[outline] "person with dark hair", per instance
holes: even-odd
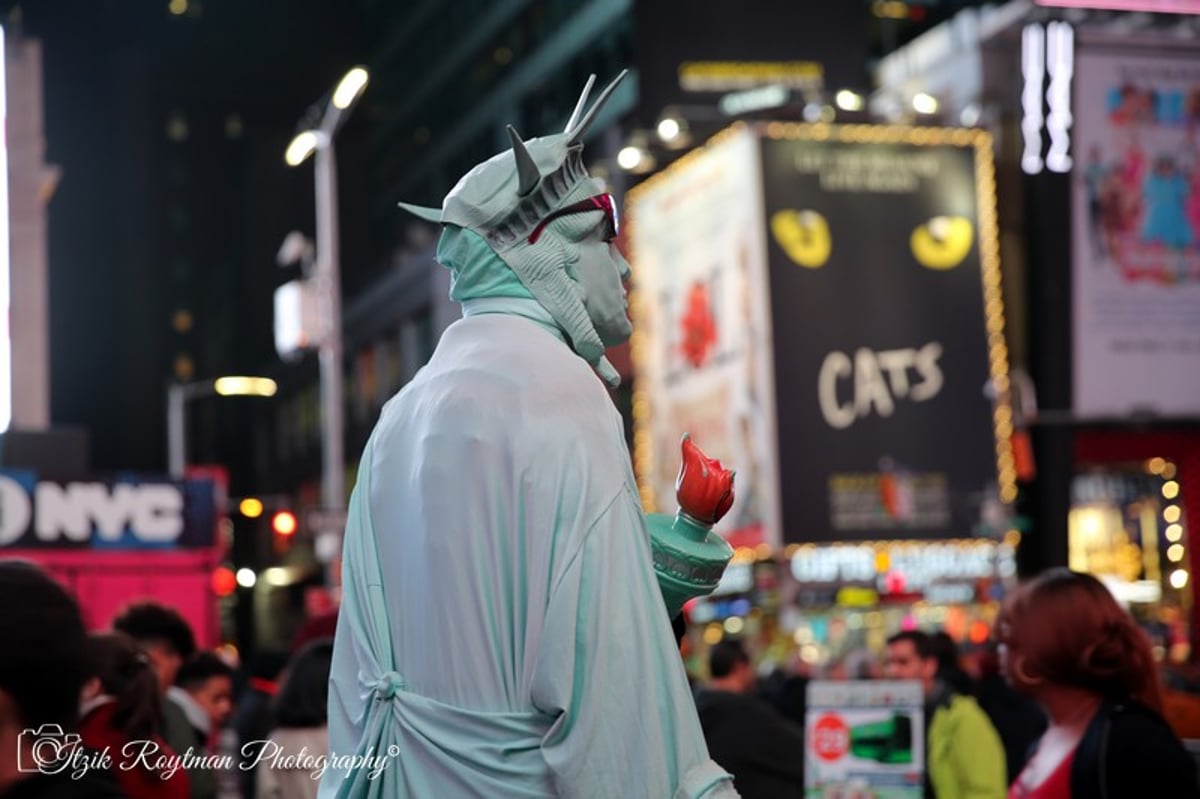
[[[1053,569],[1022,585],[1006,600],[997,624],[1001,667],[1015,689],[1033,698],[1045,710],[1050,723],[1026,766],[1011,786],[1010,799],[1069,797],[1073,799],[1123,799],[1146,796],[1194,799],[1200,795],[1194,762],[1161,716],[1162,688],[1148,638],[1099,579],[1065,569]]]
[[[329,678],[333,653],[333,639],[319,639],[306,644],[292,660],[274,704],[274,711],[277,724],[266,743],[256,771],[260,771],[256,799],[316,799],[319,783],[312,778],[313,764],[317,758],[328,755],[328,709]]]
[[[891,636],[887,642],[887,676],[891,679],[920,681],[925,695],[925,745],[926,759],[925,794],[928,799],[1003,799],[1007,782],[1003,747],[992,723],[971,697],[957,693],[950,686],[938,679],[938,661],[936,647],[930,634],[917,630],[906,630]]]
[[[1014,691],[1001,673],[996,643],[992,641],[984,648],[979,660],[979,676],[975,696],[977,702],[992,722],[1005,749],[1006,771],[1010,782],[1021,772],[1035,743],[1045,731],[1047,725],[1044,713],[1030,698]]]
[[[181,666],[196,650],[195,638],[190,625],[177,610],[153,601],[141,601],[127,606],[112,622],[112,628],[133,638],[148,655],[157,674],[163,691],[175,683],[176,676]]]
[[[88,678],[82,689],[80,735],[84,746],[94,750],[107,751],[112,761],[110,770],[120,786],[131,799],[186,799],[189,795],[188,774],[182,769],[154,768],[161,758],[174,758],[175,754],[159,734],[162,699],[158,687],[158,678],[148,657],[131,638],[122,633],[99,633],[90,635],[87,641]]]
[[[196,742],[193,751],[201,760],[211,754],[212,740],[232,713],[232,681],[235,670],[213,652],[203,651],[194,655],[180,667],[175,679],[176,684],[168,688],[167,697],[182,710]],[[211,799],[218,794],[217,773],[212,769],[199,764],[188,771],[192,785],[191,799]]]
[[[250,661],[247,678],[237,702],[234,726],[241,745],[240,759],[242,799],[255,799],[258,769],[253,767],[254,754],[251,744],[265,740],[275,725],[272,705],[279,690],[279,680],[288,662],[288,655],[280,650],[265,650],[257,653]]]
[[[161,705],[161,734],[170,748],[181,756],[198,750],[201,742],[197,738],[184,710],[169,692],[183,663],[195,653],[196,645],[191,627],[178,611],[155,601],[145,600],[127,605],[112,622],[113,629],[131,637],[148,656],[158,679],[159,689],[164,701]],[[194,770],[191,774],[192,796],[206,796],[216,791],[211,774]]]
[[[750,658],[739,641],[725,640],[713,646],[709,656],[710,682],[696,692],[696,703],[701,725],[711,756],[720,766],[733,775],[735,788],[744,799],[782,799],[804,796],[804,741],[802,729],[790,723],[770,705],[752,694],[757,682]]]
[[[201,651],[196,654],[181,667],[176,677],[176,685],[167,691],[183,708],[202,745],[207,746],[212,738],[229,719],[233,710],[232,702],[234,669],[216,654],[210,651]]]
[[[975,691],[974,681],[961,665],[959,647],[952,637],[943,630],[938,630],[930,634],[931,644],[938,663],[937,678],[948,685],[956,692],[963,695],[974,695]]]
[[[87,673],[84,623],[76,600],[39,567],[27,561],[1,560],[0,569],[0,637],[5,649],[0,659],[0,799],[119,799],[124,796],[106,769],[86,768],[81,771],[67,767],[79,741],[73,730],[78,718],[80,695]]]

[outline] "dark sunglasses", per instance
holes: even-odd
[[[605,213],[607,223],[606,240],[610,241],[617,236],[619,229],[619,218],[615,203],[611,195],[607,194],[600,194],[585,199],[555,211],[543,219],[530,234],[527,240],[529,244],[535,244],[544,229],[551,221],[563,216],[596,211],[601,211]]]

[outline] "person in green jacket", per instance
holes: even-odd
[[[1007,793],[1007,780],[1004,748],[990,720],[973,698],[956,692],[937,678],[938,662],[932,637],[922,631],[902,631],[888,639],[887,676],[893,679],[913,679],[922,682],[925,695],[926,733],[926,771],[925,794],[928,799],[1004,799]]]

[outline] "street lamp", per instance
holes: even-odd
[[[185,405],[188,400],[206,396],[252,396],[269,397],[275,395],[277,388],[275,381],[264,377],[226,376],[211,380],[198,381],[184,384],[178,383],[169,384],[167,392],[168,448],[168,465],[170,476],[175,479],[183,479],[186,465]]]
[[[318,125],[301,130],[286,148],[285,159],[290,166],[298,166],[314,154],[316,206],[316,255],[314,271],[321,323],[319,354],[323,419],[322,503],[326,509],[341,509],[345,504],[344,471],[343,347],[341,321],[339,253],[334,137],[349,111],[365,89],[369,76],[363,67],[355,67],[345,74],[333,92],[322,114]]]

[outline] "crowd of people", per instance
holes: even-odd
[[[189,624],[172,608],[150,601],[133,603],[115,618],[110,631],[87,633],[76,600],[46,573],[26,561],[0,561],[0,633],[9,649],[0,661],[0,798],[217,799],[223,775],[236,774],[237,794],[250,799],[315,798],[314,758],[328,753],[327,711],[333,639],[299,640],[292,655],[264,651],[241,672],[214,651],[198,650]],[[1147,637],[1098,579],[1058,569],[1021,585],[1003,604],[993,644],[973,676],[964,671],[953,640],[946,633],[904,629],[891,637],[881,663],[860,662],[843,679],[880,677],[917,681],[925,694],[925,796],[940,799],[1078,799],[1132,797],[1153,784],[1161,797],[1200,797],[1194,763],[1164,718],[1163,688]],[[762,680],[741,641],[727,638],[709,650],[708,679],[693,686],[697,712],[712,759],[731,774],[743,799],[804,797],[806,676],[776,673]],[[237,732],[236,757],[224,762],[222,730]]]
[[[1018,587],[1004,603],[993,641],[973,677],[963,669],[955,642],[943,631],[904,630],[890,637],[881,669],[865,661],[824,676],[845,679],[887,678],[919,681],[925,695],[925,796],[940,799],[1091,799],[1141,796],[1200,797],[1194,761],[1166,720],[1162,683],[1147,636],[1098,579],[1064,569],[1050,571]],[[732,774],[742,798],[804,796],[805,675],[774,673],[760,680],[742,643],[727,639],[709,650],[709,678],[695,687],[697,707],[712,759]]]
[[[241,670],[214,651],[198,649],[190,625],[175,609],[152,601],[132,603],[115,618],[109,631],[87,633],[78,603],[71,593],[36,565],[22,560],[0,560],[0,631],[7,648],[0,660],[0,798],[5,799],[126,799],[290,799],[316,796],[321,758],[328,755],[326,723],[332,639],[297,640],[294,653],[263,653],[248,670]]]

